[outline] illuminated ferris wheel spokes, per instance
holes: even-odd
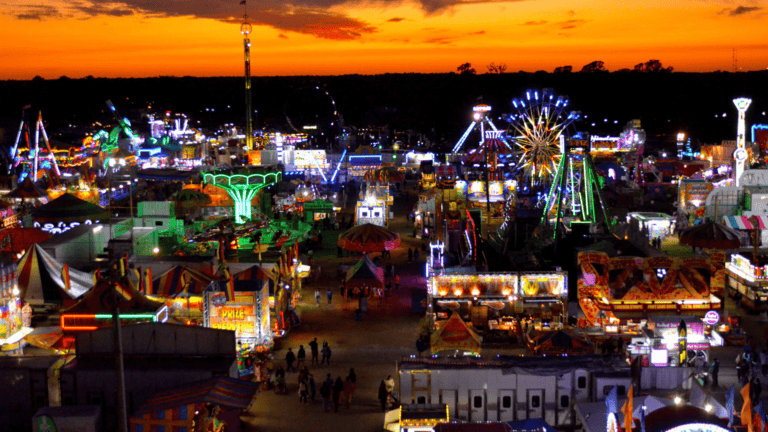
[[[512,103],[515,113],[505,115],[505,119],[509,124],[508,132],[514,139],[516,144],[522,152],[518,165],[523,171],[526,176],[538,181],[550,178],[554,175],[562,156],[562,145],[561,141],[568,126],[578,119],[580,114],[574,111],[567,112],[569,101],[567,97],[557,96],[549,89],[545,89],[541,92],[530,90],[526,92],[525,98],[513,99]]]

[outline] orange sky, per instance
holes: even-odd
[[[252,39],[252,75],[291,75],[372,74],[390,72],[448,72],[468,61],[482,74],[490,62],[505,63],[510,71],[552,70],[557,66],[572,65],[575,71],[593,60],[603,60],[608,70],[624,69],[653,58],[680,71],[733,70],[733,48],[741,70],[768,69],[768,0],[588,0],[542,0],[520,1],[446,0],[344,2],[340,0],[295,0],[295,4],[277,0],[251,0],[248,5],[254,27]],[[50,79],[64,75],[75,78],[91,75],[99,77],[141,77],[165,75],[217,76],[242,74],[242,41],[237,22],[244,11],[238,0],[129,0],[117,3],[56,0],[33,4],[25,0],[10,0],[0,5],[0,79],[29,79],[37,75]]]

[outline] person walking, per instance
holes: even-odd
[[[332,304],[332,300],[333,294],[332,290],[329,288],[327,291],[328,306]]]
[[[378,394],[378,398],[381,404],[382,410],[384,412],[386,412],[387,393],[385,381],[383,380],[382,380],[379,387]]]
[[[291,348],[288,348],[288,352],[286,354],[285,358],[287,366],[286,368],[286,372],[296,372],[296,370],[293,365],[294,362],[296,358],[294,353],[293,353]]]
[[[353,368],[350,368],[350,370],[349,374],[347,378],[350,382],[351,384],[351,392],[349,398],[351,403],[352,396],[353,397],[357,387],[356,376],[356,374]]]
[[[320,306],[321,295],[319,289],[316,289],[315,291],[315,295],[316,301],[318,306]]]
[[[717,358],[714,358],[714,359],[711,365],[710,370],[712,378],[712,386],[715,387],[719,387],[718,383],[719,365],[720,367],[719,362]]]
[[[308,381],[309,393],[311,401],[313,402],[315,401],[316,389],[316,384],[313,377],[313,374],[310,374],[309,377]]]
[[[419,260],[419,253],[418,249],[415,248],[414,250],[413,257],[415,262],[418,262]]]
[[[339,376],[334,383],[332,390],[334,412],[338,412],[338,408],[340,403],[340,400],[344,386],[340,376]]]
[[[332,388],[334,383],[330,373],[328,373],[326,378],[325,381],[328,385],[329,389]]]
[[[413,252],[409,247],[408,250],[408,261],[409,263],[412,262],[413,256]]]
[[[386,388],[387,405],[390,406],[394,406],[394,393],[395,383],[393,378],[392,378],[390,374],[385,382]]]
[[[327,342],[324,342],[323,345],[321,352],[322,350],[322,355],[321,366],[325,361],[329,366],[330,364],[331,350]]]
[[[352,388],[352,384],[348,376],[344,381],[343,386],[343,399],[345,407],[345,408],[349,409],[350,407],[352,392],[353,392]]]
[[[327,381],[323,381],[320,390],[320,394],[323,400],[323,408],[324,412],[329,412],[330,406],[331,389]]]
[[[299,382],[299,393],[300,403],[304,404],[308,403],[308,387],[307,382],[303,380]]]
[[[306,355],[303,345],[300,345],[297,355],[297,367],[300,368],[303,366],[305,361]]]
[[[314,338],[309,344],[311,351],[311,364],[314,364],[318,362],[318,347],[317,338]]]

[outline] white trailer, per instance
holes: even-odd
[[[574,409],[575,404],[603,400],[614,386],[619,386],[619,392],[625,394],[632,382],[629,364],[620,356],[590,356],[573,357],[501,357],[489,359],[483,357],[404,359],[398,362],[399,388],[400,403],[405,404],[447,404],[450,418],[471,422],[510,421],[542,418],[552,426],[576,426],[577,420]]]

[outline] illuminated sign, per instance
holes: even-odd
[[[473,107],[473,111],[476,112],[487,112],[491,111],[491,106],[483,104]]]
[[[296,150],[293,152],[294,158],[294,165],[298,168],[326,168],[328,165],[326,157],[326,150]]]
[[[266,294],[253,291],[237,291],[234,301],[228,301],[225,292],[209,292],[205,295],[207,304],[204,310],[206,327],[234,331],[238,340],[264,338],[269,328],[269,299]]]
[[[718,312],[711,310],[706,313],[704,318],[704,322],[709,325],[714,325],[718,323],[720,319]]]
[[[726,428],[712,424],[698,423],[692,423],[674,427],[666,431],[669,432],[728,432],[731,430]]]
[[[520,290],[519,295],[522,297],[563,297],[567,296],[567,289],[565,283],[565,275],[561,274],[521,274],[520,279]]]

